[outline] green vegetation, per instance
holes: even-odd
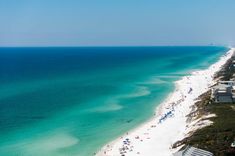
[[[188,145],[189,145],[210,151],[216,156],[235,156],[235,148],[231,148],[231,144],[235,139],[235,104],[223,103],[215,103],[210,100],[210,90],[199,97],[200,101],[196,103],[191,114],[189,114],[189,122],[193,118],[199,118],[204,115],[211,114],[216,114],[216,116],[209,119],[214,123],[210,126],[205,127],[196,131],[190,136],[176,143],[175,143],[173,147],[179,146],[183,144],[185,145],[183,148]],[[216,74],[215,78],[222,80],[229,80],[234,78],[233,75],[235,73],[235,69],[232,65],[232,57],[225,65],[221,71]]]
[[[208,104],[205,108],[211,113],[214,113],[218,116],[210,119],[210,120],[214,122],[214,124],[210,126],[206,127],[195,132],[191,137],[187,138],[186,138],[184,143],[190,145],[204,149],[210,151],[216,155],[235,155],[235,150],[229,147],[235,138],[235,113],[234,104],[218,104],[210,103],[212,104]]]

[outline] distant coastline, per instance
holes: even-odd
[[[135,143],[135,149],[130,149],[137,153],[142,151],[136,151],[138,145],[144,145],[153,139],[154,130],[160,130],[154,127],[167,125],[173,119],[181,119],[177,117],[177,109],[182,101],[184,94],[193,93],[197,90],[189,86],[192,81],[186,79],[181,82],[182,77],[189,76],[190,72],[207,69],[211,65],[218,61],[221,55],[229,50],[225,47],[185,47],[132,47],[128,48],[124,47],[96,48],[9,48],[5,49],[0,48],[0,61],[3,68],[1,68],[0,87],[1,118],[0,127],[0,155],[8,156],[12,156],[16,153],[23,153],[24,156],[59,155],[79,155],[83,156],[92,155],[105,144],[114,140],[123,134],[133,134],[141,127],[150,126],[143,129],[143,137],[141,132],[129,140],[125,140],[124,144],[130,144]],[[171,143],[164,143],[159,148],[169,151],[168,147]],[[168,129],[160,128],[162,132],[168,132]],[[179,125],[184,122],[182,118]],[[155,113],[155,119],[151,119]],[[157,106],[162,103],[161,108]],[[138,144],[137,140],[143,144]],[[183,87],[185,84],[185,91]]]
[[[214,74],[219,71],[226,62],[230,59],[233,54],[235,49],[231,48],[227,53],[222,56],[217,62],[211,65],[208,69],[196,71],[191,74],[191,75],[183,77],[183,78],[175,83],[176,88],[174,92],[158,107],[157,107],[155,116],[149,121],[143,124],[137,128],[127,133],[108,144],[101,149],[97,154],[99,156],[109,156],[126,155],[130,156],[135,155],[151,156],[152,155],[161,154],[161,156],[171,156],[172,154],[180,149],[180,147],[176,148],[172,148],[172,145],[176,142],[186,137],[190,132],[194,131],[199,128],[212,124],[211,122],[207,120],[201,121],[201,119],[210,117],[208,116],[204,116],[199,120],[188,123],[186,117],[190,112],[192,107],[197,100],[198,96],[210,89],[208,88],[217,82],[214,79]]]

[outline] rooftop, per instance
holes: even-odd
[[[187,146],[189,147],[185,147],[187,148],[174,154],[174,156],[213,156],[213,153],[212,153],[208,151],[193,147]]]

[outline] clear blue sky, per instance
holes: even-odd
[[[230,45],[235,43],[235,0],[0,0],[0,46],[99,46],[142,45],[205,45],[210,43]]]

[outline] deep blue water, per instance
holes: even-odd
[[[153,115],[155,108],[174,89],[173,82],[190,73],[191,71],[206,68],[211,64],[217,61],[219,57],[225,53],[229,49],[224,47],[213,47],[101,47],[59,48],[0,48],[0,155],[9,156],[42,156],[54,156],[80,155],[84,156],[91,155],[106,143],[132,128],[137,126],[147,120]]]

